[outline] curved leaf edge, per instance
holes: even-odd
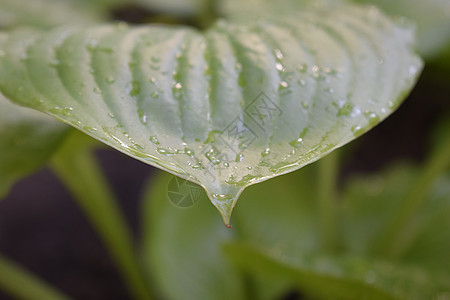
[[[192,181],[200,185],[206,190],[211,200],[221,213],[225,223],[229,224],[231,212],[235,205],[238,197],[245,187],[261,182],[273,177],[271,176],[257,178],[241,186],[236,186],[230,190],[233,196],[227,201],[222,201],[225,199],[217,199],[216,194],[209,192],[207,186],[190,175],[182,168],[171,162],[164,162],[136,149],[125,148],[118,144],[111,141],[100,140],[97,135],[87,128],[82,128],[75,122],[70,121],[56,113],[45,112],[74,127],[88,135],[103,142],[112,147],[124,153],[144,162],[163,169],[173,174]],[[342,146],[352,140],[356,138],[376,125],[369,123],[367,126],[359,129],[351,140],[346,140],[341,143],[335,144],[330,144],[323,148],[317,154],[317,152],[305,162],[303,158],[277,171],[274,176],[285,174],[317,160],[326,155],[335,149]],[[395,110],[410,91],[411,87],[405,90],[393,104],[392,110]],[[423,66],[420,62],[419,70],[417,70],[416,75],[413,81],[417,79]],[[14,95],[9,95],[13,97]]]

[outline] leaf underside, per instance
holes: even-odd
[[[407,25],[394,23],[373,7],[356,6],[313,7],[300,12],[288,13],[281,17],[258,18],[253,21],[220,21],[203,33],[188,27],[106,25],[86,27],[61,27],[45,32],[18,30],[0,37],[0,89],[9,98],[19,104],[37,109],[52,115],[103,142],[137,159],[202,185],[227,224],[239,194],[247,186],[301,168],[365,132],[385,118],[399,105],[414,84],[422,66],[421,60],[412,52],[413,32]]]

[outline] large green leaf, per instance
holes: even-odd
[[[370,3],[376,5],[393,15],[407,17],[416,22],[418,29],[418,48],[422,54],[428,59],[434,59],[438,55],[442,54],[445,49],[449,49],[450,45],[450,2],[447,0],[431,0],[427,1],[417,0],[398,0],[394,1],[388,0],[355,0],[358,2]]]
[[[390,169],[380,175],[362,177],[353,179],[346,188],[342,211],[342,223],[345,234],[342,239],[345,249],[354,253],[363,254],[371,252],[373,244],[384,225],[393,217],[400,214],[399,210],[404,207],[403,202],[408,199],[413,188],[424,173],[423,168],[401,165]],[[432,184],[429,191],[425,194],[426,200],[411,216],[402,232],[396,238],[393,244],[387,246],[393,249],[389,255],[400,261],[411,264],[420,265],[430,269],[445,271],[450,270],[450,263],[447,258],[450,251],[450,178],[448,174],[441,177]]]
[[[450,263],[448,259],[448,253],[450,253],[450,171],[446,176],[442,176],[433,186],[432,190],[429,194],[427,205],[424,205],[415,215],[409,224],[411,229],[407,231],[409,235],[405,241],[406,247],[402,248],[401,259],[405,262],[424,265],[428,268],[436,270],[444,270],[450,273]]]
[[[14,182],[35,171],[40,167],[44,165],[63,139],[69,127],[54,119],[39,112],[24,108],[11,103],[0,95],[0,198],[4,197]]]
[[[218,7],[221,14],[233,19],[249,20],[253,18],[268,17],[286,14],[286,12],[291,12],[302,10],[307,10],[313,7],[327,6],[327,9],[338,9],[340,5],[350,1],[344,0],[283,0],[282,2],[278,2],[269,0],[248,0],[244,1],[234,0],[219,1]]]
[[[283,278],[291,283],[303,293],[317,299],[357,300],[361,299],[386,300],[402,299],[407,300],[436,299],[448,297],[450,289],[450,276],[446,274],[431,274],[421,269],[402,265],[354,256],[329,256],[322,254],[287,256],[281,253],[271,254],[263,250],[239,244],[229,244],[226,249],[231,257],[246,270],[251,270],[254,274],[263,273],[275,279]]]
[[[85,25],[108,21],[113,19],[115,11],[138,4],[140,0],[35,0],[31,1],[25,0],[0,0],[0,28],[5,29],[9,29],[21,26],[28,26],[48,29],[59,25],[76,24]],[[173,1],[166,1],[167,3],[160,3],[149,0],[141,0],[141,3],[151,4],[151,8],[160,11]]]
[[[123,25],[108,25],[82,28],[62,27],[45,33],[21,30],[0,37],[0,90],[16,102],[48,113],[115,148],[143,161],[202,185],[227,223],[239,195],[246,186],[292,171],[312,162],[370,129],[392,112],[401,102],[412,86],[421,68],[421,62],[411,49],[413,41],[411,29],[403,24],[394,23],[373,7],[343,6],[313,6],[300,12],[287,12],[281,17],[268,17],[249,22],[237,18],[233,23],[222,20],[204,32],[182,27],[146,26],[129,28]]]
[[[90,24],[103,17],[99,11],[90,9],[92,5],[89,7],[85,1],[73,0],[35,0],[31,1],[25,0],[0,0],[0,28],[12,28],[20,25],[24,25],[47,28],[64,24]]]

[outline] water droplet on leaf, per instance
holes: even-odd
[[[303,139],[302,138],[298,138],[298,139],[292,141],[288,144],[290,145],[297,149],[301,147],[303,143]]]
[[[157,137],[155,136],[151,136],[149,139],[153,144],[157,145],[161,144],[160,143]]]

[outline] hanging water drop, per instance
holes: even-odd
[[[63,117],[70,117],[72,113],[73,109],[72,107],[60,108],[62,107],[55,107],[49,110],[51,114],[52,113]]]
[[[288,144],[297,149],[301,147],[303,143],[303,139],[302,138],[298,138],[298,139],[292,141]]]
[[[356,137],[362,134],[363,132],[364,134],[364,129],[360,126],[358,125],[356,125],[352,127],[351,130],[354,136]]]
[[[262,157],[265,157],[269,155],[270,153],[270,148],[266,148],[261,154]]]
[[[372,127],[379,123],[380,122],[380,118],[379,117],[376,113],[367,111],[369,112],[365,112],[364,114],[369,121],[369,125]]]
[[[157,148],[157,152],[166,156],[173,156],[171,155],[175,154],[167,149],[161,148]]]
[[[184,150],[184,154],[185,154],[192,157],[193,156],[195,155],[195,152],[192,150],[188,148],[185,148]]]
[[[98,131],[98,129],[93,127],[84,126],[83,129],[84,130],[88,132],[93,134]]]
[[[160,143],[157,137],[155,136],[151,136],[149,139],[153,144],[157,145],[161,144]]]
[[[243,158],[244,158],[243,154],[238,154],[235,159],[235,162],[242,162]]]
[[[196,163],[192,165],[192,168],[195,170],[205,170],[205,169],[201,163],[202,162],[196,162]]]
[[[205,156],[212,164],[217,165],[221,163],[221,160],[217,157],[218,153],[218,151],[213,148],[210,149],[210,150],[205,153]]]
[[[147,123],[147,115],[142,111],[144,110],[138,109],[138,114],[140,121],[143,125],[146,125]]]

